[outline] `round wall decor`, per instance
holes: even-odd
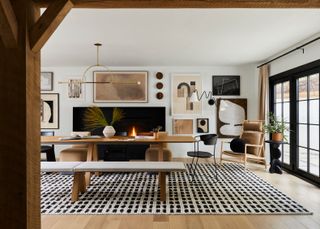
[[[156,73],[156,78],[159,80],[163,78],[163,73],[159,72]]]
[[[162,99],[164,95],[163,94],[162,92],[158,92],[156,95],[156,98],[160,100]]]
[[[156,84],[156,88],[158,89],[162,89],[163,87],[163,83],[159,82]]]

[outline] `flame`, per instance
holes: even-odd
[[[137,136],[136,130],[135,126],[133,126],[130,132],[129,136],[133,136],[133,137]]]

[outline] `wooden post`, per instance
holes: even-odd
[[[0,182],[1,186],[0,191],[0,220],[1,228],[11,229],[15,228],[40,229],[40,127],[40,53],[33,53],[30,49],[28,37],[28,31],[30,27],[40,15],[40,9],[35,7],[31,0],[16,0],[10,2],[17,22],[17,43],[16,47],[9,46],[5,45],[3,36],[0,42],[0,105],[1,109],[0,118]]]

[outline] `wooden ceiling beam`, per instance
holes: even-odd
[[[73,7],[73,3],[69,0],[56,0],[52,2],[38,20],[31,28],[29,32],[30,46],[33,52],[39,52],[43,46],[54,32],[63,20],[64,18]]]
[[[18,27],[16,17],[11,4],[9,0],[0,0],[0,36],[2,39],[4,45],[8,48],[13,48],[17,47],[18,37]]]
[[[320,8],[320,0],[72,0],[74,4],[74,8]],[[47,7],[52,0],[32,0],[36,3],[41,7]]]

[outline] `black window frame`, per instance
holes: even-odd
[[[297,97],[298,89],[297,79],[305,76],[309,76],[316,73],[320,73],[320,59],[307,64],[306,64],[284,72],[274,75],[269,78],[269,93],[270,97],[269,102],[269,108],[271,112],[274,112],[274,103],[275,95],[274,86],[279,83],[289,81],[290,91],[290,155],[290,165],[283,163],[282,165],[285,170],[308,181],[317,185],[320,185],[320,176],[313,175],[307,171],[302,170],[298,168],[299,159],[298,156],[298,129],[297,127],[299,122],[298,117],[298,101]],[[307,166],[309,169],[309,159],[310,155],[308,152],[307,157],[308,157]],[[309,127],[310,123],[308,122],[307,129],[309,135]],[[309,145],[309,136],[308,137],[308,147]],[[309,115],[307,115],[307,119],[309,120]],[[307,87],[309,87],[309,83],[308,81]],[[309,99],[307,105],[309,107]],[[320,113],[319,115],[319,123],[320,121]],[[320,165],[319,167],[319,174],[320,172]],[[320,161],[320,154],[319,159]]]

